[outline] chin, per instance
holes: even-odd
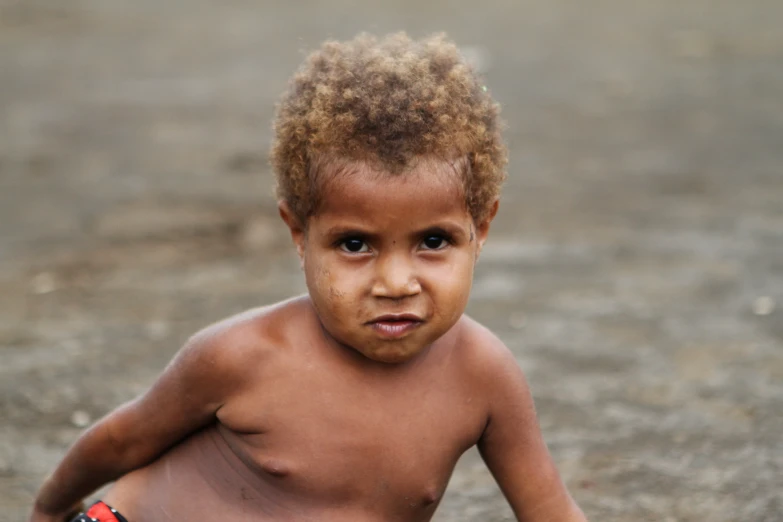
[[[407,362],[411,360],[424,351],[424,347],[392,346],[381,346],[377,347],[361,349],[356,350],[368,359],[378,362],[388,364],[399,364]]]

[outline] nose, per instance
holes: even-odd
[[[376,265],[377,269],[376,276],[372,288],[372,296],[379,297],[397,299],[413,296],[421,292],[421,286],[415,272],[415,268],[409,257],[401,253],[382,255],[378,260]]]

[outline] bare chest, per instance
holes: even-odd
[[[256,475],[280,488],[281,492],[325,504],[367,504],[367,508],[387,506],[386,510],[434,508],[442,495],[458,457],[477,440],[485,421],[483,407],[446,370],[429,381],[414,379],[374,379],[306,370],[294,378],[277,378],[226,407],[221,413],[221,432],[231,448]]]

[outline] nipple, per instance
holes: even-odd
[[[278,460],[269,459],[260,463],[261,470],[268,474],[272,476],[281,478],[290,475],[290,468]]]
[[[436,488],[427,488],[422,498],[422,505],[427,506],[431,505],[437,502],[440,497],[440,495]]]
[[[410,507],[426,507],[436,503],[440,498],[440,491],[435,487],[428,487],[419,495],[408,497],[406,495],[405,499],[408,503]]]

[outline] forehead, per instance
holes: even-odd
[[[421,160],[412,168],[400,173],[392,173],[376,170],[363,163],[349,163],[336,170],[322,172],[318,210],[313,217],[320,218],[329,217],[333,218],[354,216],[361,216],[364,220],[402,223],[425,219],[435,219],[439,216],[469,217],[461,175],[453,164],[444,160],[426,158]]]

